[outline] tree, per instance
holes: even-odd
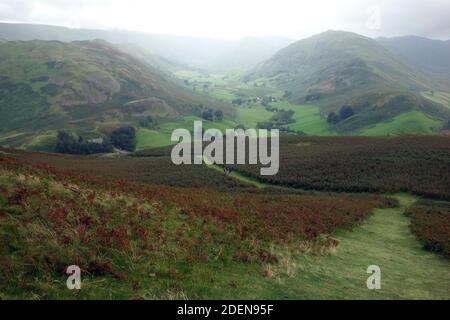
[[[140,125],[145,128],[152,129],[156,127],[157,126],[157,122],[153,117],[149,116],[148,116],[143,119],[140,120]]]
[[[212,108],[207,110],[202,113],[202,118],[205,120],[210,121],[214,121],[214,116]]]
[[[214,115],[215,121],[220,122],[223,120],[223,114],[222,110],[216,110],[214,113]]]
[[[450,118],[445,125],[444,124],[443,130],[450,130]]]
[[[56,152],[61,153],[73,154],[75,150],[75,145],[77,142],[74,136],[71,134],[67,132],[63,131],[58,131],[57,138],[56,149],[55,147]]]
[[[344,106],[340,109],[339,113],[339,117],[341,121],[346,119],[354,115],[354,112],[351,106]]]
[[[82,136],[78,136],[78,137],[74,134],[63,131],[59,131],[57,135],[57,140],[55,150],[56,152],[68,154],[77,154],[86,155],[100,153],[106,153],[112,151],[112,146],[109,140],[104,138],[100,139],[103,142],[99,143],[95,143],[87,141]]]
[[[110,136],[112,145],[117,148],[123,150],[130,151],[134,151],[136,146],[136,130],[132,127],[122,127],[113,131]]]
[[[293,93],[291,91],[285,90],[283,97],[286,98],[292,97]]]
[[[339,117],[335,112],[331,112],[328,114],[327,121],[328,123],[335,124],[339,121]]]

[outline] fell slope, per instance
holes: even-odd
[[[85,130],[90,131],[95,129],[120,123],[133,124],[147,116],[167,118],[179,115],[201,115],[202,107],[215,108],[221,107],[220,103],[200,97],[178,84],[175,80],[138,59],[119,50],[105,41],[97,40],[67,43],[51,41],[6,42],[0,44],[0,135],[4,137],[0,142],[7,145],[18,146],[28,141],[30,137],[60,129],[81,131]]]
[[[378,44],[379,43],[393,54],[400,58],[403,62],[414,68],[418,69],[427,74],[427,76],[433,80],[433,85],[444,90],[450,90],[450,41],[445,41],[435,40],[414,36],[403,36],[405,37],[383,38],[377,39]]]
[[[420,96],[421,92],[432,90],[432,81],[424,74],[403,63],[382,46],[372,39],[352,33],[337,31],[330,31],[299,41],[280,51],[270,59],[259,65],[244,76],[244,80],[266,79],[285,90],[292,102],[314,104],[320,106],[324,116],[332,111],[338,111],[343,105],[349,105],[360,110],[353,117],[352,125],[339,124],[336,129],[345,133],[356,133],[363,128],[381,122],[386,121],[404,112],[415,110],[421,110],[442,120],[449,116],[444,108],[437,103],[422,100]]]

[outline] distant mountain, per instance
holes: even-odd
[[[229,50],[222,55],[209,66],[209,69],[228,72],[231,71],[239,71],[248,69],[269,58],[281,49],[294,42],[294,40],[280,37],[248,37],[241,40],[237,43]]]
[[[117,49],[134,57],[138,59],[156,69],[160,71],[169,75],[179,70],[183,70],[191,68],[188,65],[156,55],[149,50],[142,47],[136,44],[124,43],[114,45]]]
[[[251,70],[244,76],[243,80],[248,81],[264,78],[277,86],[286,90],[286,97],[300,104],[314,104],[320,106],[324,117],[331,112],[337,113],[345,106],[349,106],[354,110],[341,121],[335,120],[335,129],[341,129],[348,133],[356,132],[364,127],[388,120],[405,112],[416,110],[445,119],[448,115],[448,110],[436,103],[426,100],[420,96],[421,92],[432,90],[433,82],[426,75],[405,63],[373,39],[347,32],[335,31],[329,31],[297,42],[281,50],[272,57]]]
[[[443,41],[435,40],[414,36],[404,36],[406,37],[382,38],[377,39],[377,42],[387,49],[399,59],[410,66],[415,68],[423,72],[432,79],[436,87],[447,90],[450,89],[450,41]]]
[[[167,118],[182,115],[200,115],[203,107],[214,108],[222,108],[220,103],[198,96],[158,70],[102,40],[80,41],[68,43],[57,41],[26,41],[0,43],[0,134],[2,138],[2,144],[20,145],[39,134],[43,134],[59,129],[82,131],[94,131],[105,127],[123,124],[135,124],[147,116]],[[229,111],[224,107],[225,114]]]
[[[253,65],[269,57],[279,49],[288,44],[290,40],[275,37],[257,38],[248,38],[241,40],[223,40],[195,37],[189,37],[155,34],[140,32],[113,30],[109,31],[105,30],[71,29],[63,27],[28,24],[18,24],[0,23],[0,39],[15,41],[43,40],[47,41],[56,40],[67,42],[100,39],[116,44],[136,45],[156,56],[181,64],[181,65],[204,69],[220,67],[220,71],[232,71],[239,68]],[[229,65],[230,69],[225,69],[220,65]]]

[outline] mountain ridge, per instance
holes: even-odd
[[[226,114],[230,114],[231,110],[221,102],[201,96],[185,88],[175,78],[170,77],[142,61],[120,50],[103,40],[66,42],[33,40],[25,41],[6,42],[0,44],[0,132],[4,137],[12,136],[12,139],[6,139],[6,144],[16,146],[28,142],[37,134],[47,134],[56,130],[98,131],[105,127],[137,124],[142,118],[174,117],[180,115],[201,115],[202,108],[221,109]]]
[[[387,120],[402,112],[417,110],[444,119],[449,116],[448,110],[431,101],[424,101],[421,93],[433,90],[433,82],[429,80],[427,76],[399,59],[375,40],[354,33],[331,30],[306,39],[298,41],[283,49],[267,60],[245,74],[242,80],[249,81],[263,78],[284,90],[291,101],[301,104],[314,104],[320,106],[324,116],[332,112],[336,112],[345,106],[350,106],[356,114],[351,116],[352,119],[342,119],[345,124],[358,117],[367,118],[367,113],[371,114],[374,121]],[[379,117],[380,107],[390,105],[389,112],[385,112],[383,117]],[[356,125],[343,132],[351,133],[363,129],[360,125]],[[396,95],[396,104],[382,102],[391,99],[392,95]],[[371,125],[370,121],[353,121],[354,124],[359,123]],[[432,111],[428,112],[424,105],[428,105]],[[341,122],[336,128],[344,127]],[[356,113],[360,109],[361,114]]]

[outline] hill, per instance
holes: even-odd
[[[433,80],[433,85],[437,88],[448,90],[450,89],[450,41],[445,41],[435,40],[414,36],[403,36],[405,37],[381,38],[377,39],[378,44],[379,43],[393,54],[400,58],[403,62],[425,73],[430,78]]]
[[[38,144],[52,137],[57,129],[93,132],[100,134],[103,129],[125,124],[132,125],[149,116],[156,118],[168,118],[183,115],[201,115],[202,107],[217,108],[222,105],[216,101],[203,98],[184,88],[173,79],[157,69],[101,40],[65,43],[57,41],[30,41],[6,42],[0,44],[0,140],[3,145],[20,146],[26,144]],[[224,106],[225,115],[229,112]]]
[[[287,39],[275,37],[250,38],[229,40],[156,34],[142,32],[111,30],[70,29],[64,27],[30,24],[22,24],[0,23],[0,39],[15,41],[46,40],[44,41],[57,40],[67,42],[100,39],[116,44],[136,45],[152,54],[182,65],[197,68],[209,68],[222,71],[232,71],[236,68],[249,67],[268,58],[278,50],[289,43]],[[228,65],[230,68],[223,67]]]
[[[441,121],[445,120],[448,116],[447,110],[438,103],[426,100],[421,97],[421,93],[432,91],[433,83],[426,75],[406,64],[374,40],[369,38],[352,33],[337,31],[330,31],[299,41],[280,51],[268,60],[260,64],[244,76],[243,80],[248,81],[260,79],[265,79],[286,91],[286,95],[292,102],[314,104],[320,106],[324,116],[332,112],[337,112],[344,106],[349,106],[353,108],[352,112],[343,119],[332,121],[338,131],[350,133],[357,133],[364,128],[392,118],[402,113],[416,110],[435,117]],[[345,123],[351,121],[351,126]]]

